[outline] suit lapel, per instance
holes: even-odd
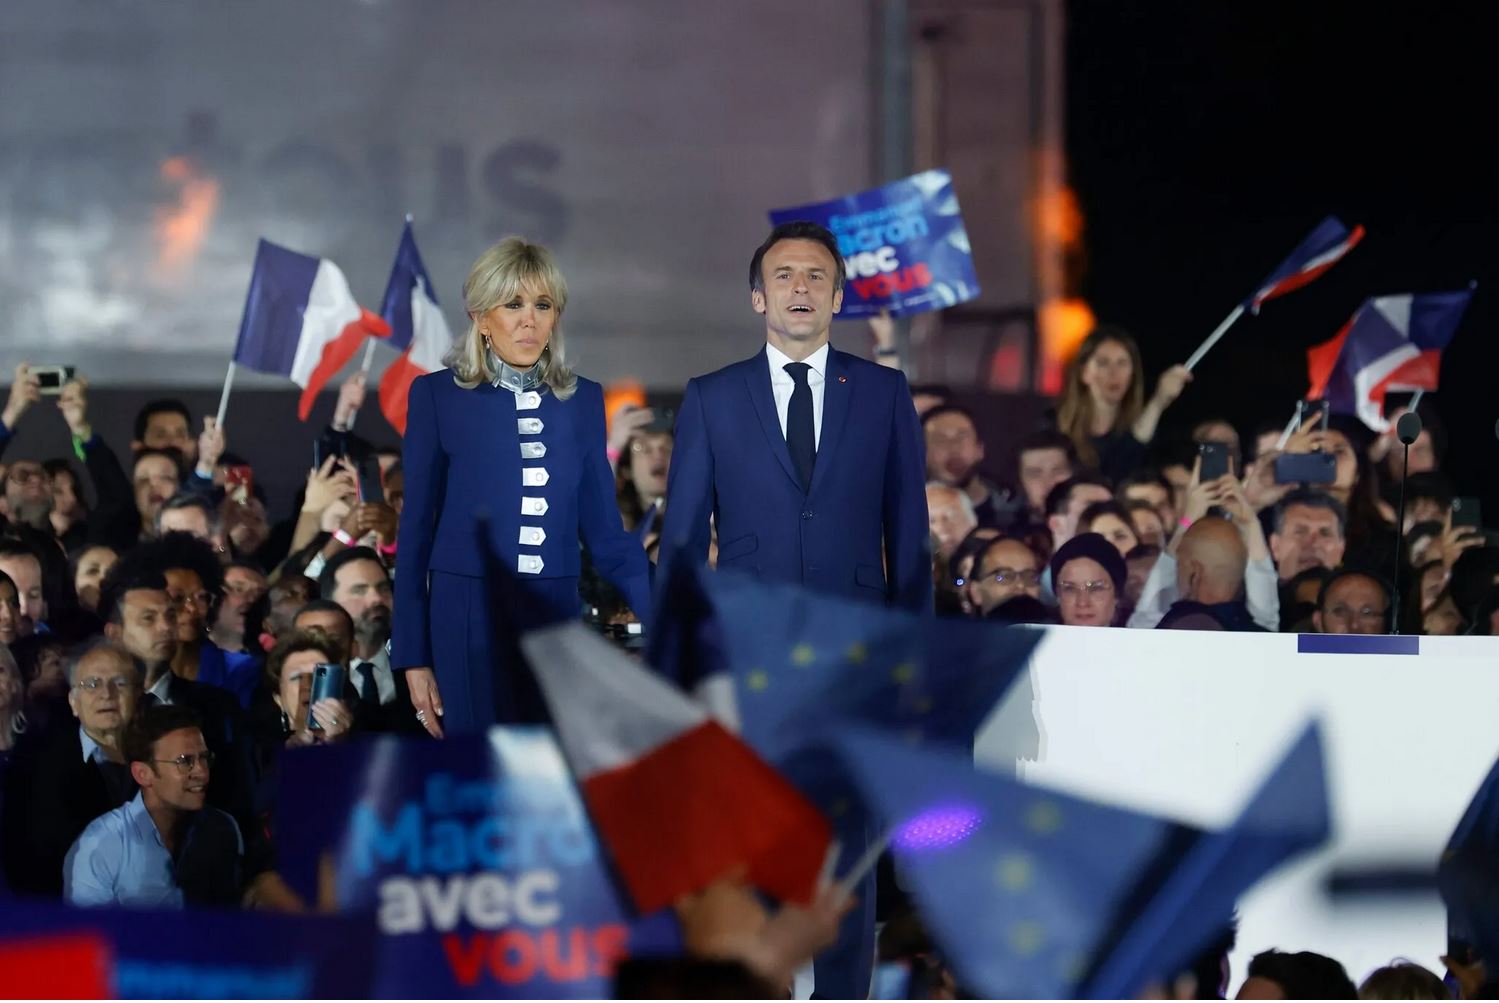
[[[768,355],[762,350],[758,355],[745,363],[743,369],[744,382],[768,445],[788,477],[800,490],[801,481],[791,460],[785,438],[782,432],[771,387]]]
[[[832,464],[841,440],[849,409],[852,386],[847,374],[848,369],[844,354],[830,347],[824,379],[822,425],[809,495],[815,493],[826,476],[826,472]]]

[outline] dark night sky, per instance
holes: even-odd
[[[1499,276],[1492,250],[1499,212],[1494,102],[1499,90],[1499,60],[1475,4],[1389,6],[1338,2],[1266,3],[1074,0],[1068,8],[1068,140],[1071,176],[1086,216],[1084,294],[1100,318],[1122,324],[1138,335],[1151,373],[1183,359],[1320,218],[1330,213],[1369,229],[1365,241],[1318,283],[1267,305],[1259,318],[1244,319],[1197,369],[1198,378],[1170,415],[1179,422],[1224,412],[1246,432],[1258,419],[1287,417],[1305,386],[1304,349],[1331,336],[1367,295],[1457,288],[1474,278],[1480,288],[1445,359],[1438,406],[1452,433],[1446,468],[1464,493],[1483,492],[1490,523],[1499,512],[1499,397],[1492,375],[1499,370],[1499,345],[1493,336]]]

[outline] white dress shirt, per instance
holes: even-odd
[[[379,702],[383,706],[392,703],[396,698],[396,688],[390,663],[389,642],[378,650],[373,658],[365,659],[356,657],[351,661],[350,676],[357,693],[360,686],[360,678],[368,672],[372,675],[375,684]]]
[[[766,351],[768,357],[772,389],[783,438],[787,435],[787,418],[790,399],[796,386],[795,382],[784,366],[795,361],[767,342]],[[823,412],[824,387],[829,345],[825,344],[803,361],[811,367],[807,374],[807,382],[812,395],[814,427],[814,444],[819,446]]]
[[[1177,590],[1177,564],[1174,555],[1162,553],[1143,587],[1141,598],[1127,625],[1131,628],[1155,629],[1169,609],[1180,597]],[[1267,631],[1279,631],[1279,599],[1278,576],[1271,558],[1267,556],[1246,562],[1245,589],[1246,605],[1252,619]]]

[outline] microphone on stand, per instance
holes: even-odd
[[[1421,417],[1414,411],[1408,411],[1399,418],[1396,424],[1396,434],[1403,447],[1403,461],[1396,529],[1394,577],[1392,601],[1391,632],[1397,636],[1400,632],[1401,574],[1406,496],[1406,480],[1408,476],[1409,447],[1415,443],[1422,431]],[[1499,435],[1499,423],[1496,423],[1496,435]]]

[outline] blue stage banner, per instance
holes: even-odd
[[[841,318],[871,317],[886,309],[896,315],[943,309],[975,298],[979,293],[969,242],[949,173],[940,169],[927,171],[869,190],[827,202],[771,211],[772,225],[797,220],[810,220],[826,226],[837,239],[847,270]]]
[[[79,909],[53,902],[8,899],[0,908],[0,944],[24,942],[35,938],[82,933],[99,938],[107,947],[112,997],[127,999],[368,999],[375,990],[371,960],[376,943],[374,926],[368,916],[302,916],[254,912]]]
[[[282,874],[310,900],[331,901],[341,910],[373,910],[380,933],[370,964],[375,965],[375,996],[411,998],[608,998],[616,962],[631,954],[675,953],[679,948],[674,920],[663,915],[635,921],[618,893],[568,769],[549,729],[507,726],[479,736],[433,741],[390,738],[289,752],[284,762],[277,838]]]

